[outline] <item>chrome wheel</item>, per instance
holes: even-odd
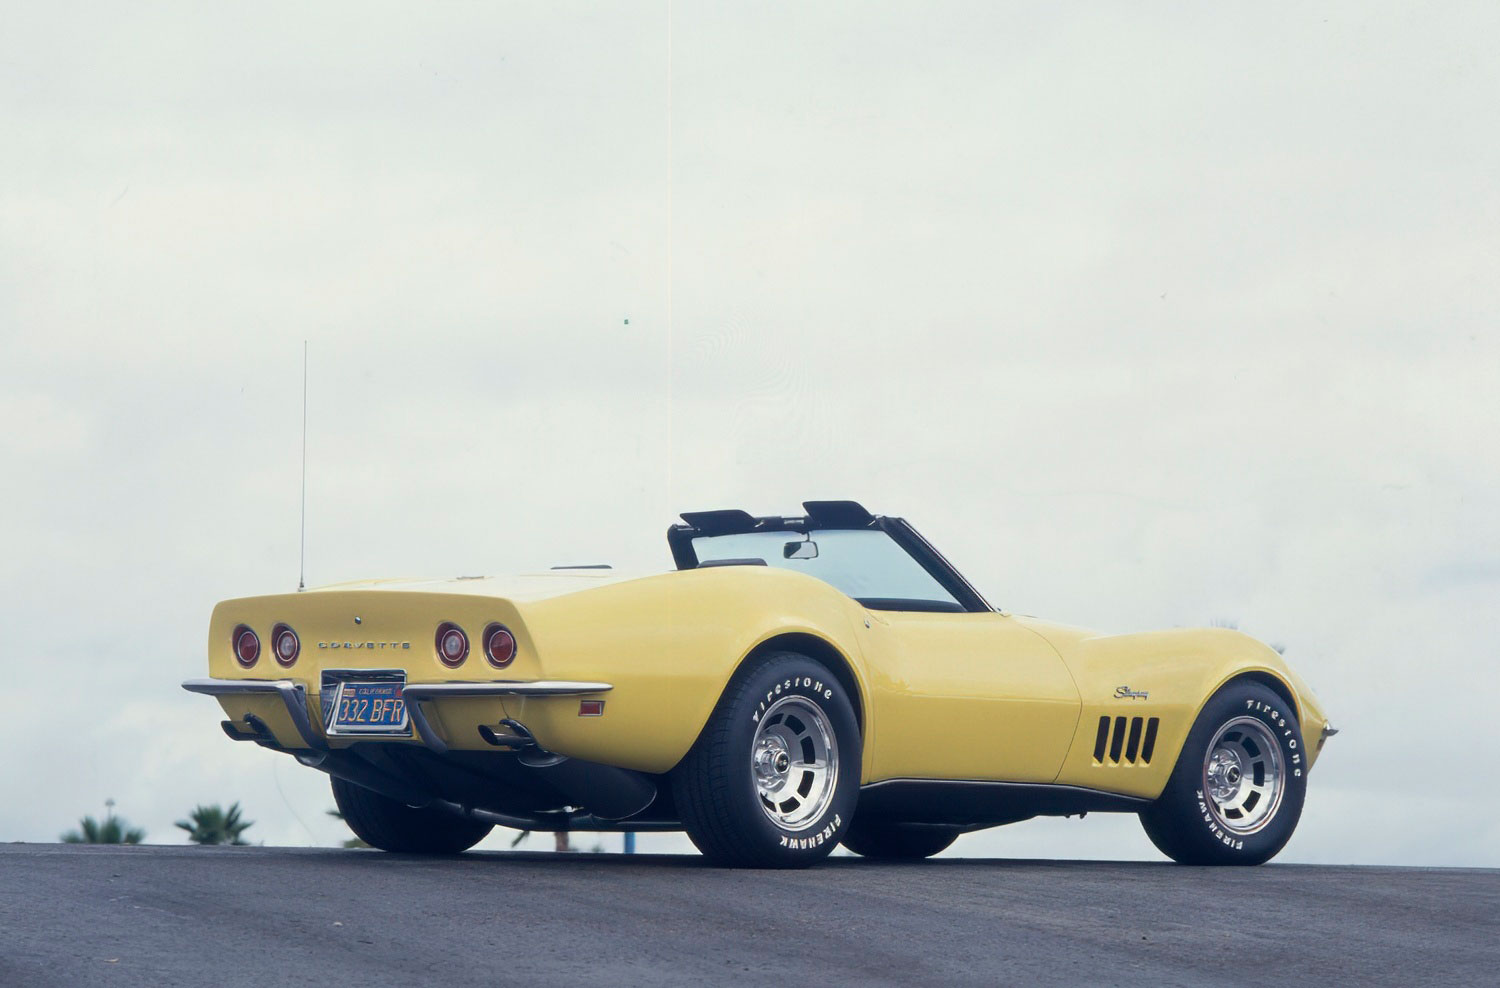
[[[1203,768],[1203,789],[1208,807],[1220,825],[1236,834],[1251,834],[1263,828],[1276,814],[1286,788],[1285,768],[1279,743],[1265,723],[1253,717],[1239,717],[1228,722],[1217,731],[1208,747]]]
[[[751,747],[751,767],[761,807],[773,823],[786,830],[795,831],[805,829],[821,819],[835,793],[838,769],[838,752],[836,738],[829,718],[812,699],[794,695],[782,699],[771,706],[760,719]]]

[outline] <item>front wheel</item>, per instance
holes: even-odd
[[[437,855],[457,854],[468,849],[485,837],[493,827],[489,824],[463,818],[437,809],[412,807],[337,777],[332,777],[332,792],[340,813],[351,830],[367,844],[385,851]]]
[[[779,651],[735,675],[695,744],[672,774],[675,800],[687,833],[699,850],[714,863],[727,866],[777,868],[804,867],[826,856],[841,841],[857,802],[861,760],[859,728],[847,692],[827,668],[803,655]]]
[[[1225,687],[1208,701],[1188,737],[1161,797],[1139,815],[1148,836],[1161,851],[1183,865],[1261,864],[1277,854],[1289,840],[1299,820],[1305,797],[1307,767],[1303,742],[1294,707],[1259,682],[1242,681]]]

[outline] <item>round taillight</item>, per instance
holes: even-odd
[[[497,668],[503,668],[509,665],[515,657],[517,648],[513,634],[503,625],[494,622],[486,628],[484,640],[485,655],[490,664]]]
[[[469,652],[469,642],[463,630],[455,624],[449,622],[438,626],[435,642],[439,659],[447,666],[456,667],[464,662]]]
[[[300,640],[294,631],[288,625],[278,624],[273,630],[273,649],[277,662],[284,667],[289,667],[294,664],[300,653]]]
[[[236,659],[242,666],[247,668],[253,666],[258,659],[260,652],[260,642],[258,636],[248,626],[240,625],[233,632],[233,646]]]

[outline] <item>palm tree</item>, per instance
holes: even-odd
[[[217,804],[209,806],[199,805],[190,814],[188,820],[177,822],[176,826],[187,831],[191,842],[202,845],[229,845],[242,846],[248,844],[240,835],[254,823],[241,820],[240,805],[236,802],[226,811]]]
[[[131,828],[117,817],[109,816],[101,823],[91,816],[84,816],[80,822],[80,830],[72,831],[62,835],[61,840],[66,843],[101,844],[140,844],[145,835],[144,829]]]
[[[113,814],[114,799],[107,799],[106,804],[107,814],[102,823],[91,816],[86,816],[81,819],[79,829],[61,835],[61,840],[66,843],[97,844],[140,844],[146,835],[143,829],[130,827],[127,823]]]

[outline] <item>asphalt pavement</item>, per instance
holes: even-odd
[[[1204,870],[1164,864],[958,859],[891,865],[842,856],[805,872],[715,870],[694,856],[474,852],[457,858],[425,859],[364,850],[0,844],[0,986],[184,986],[649,985],[773,984],[778,985],[1334,985],[1500,985],[1500,871],[1279,865]]]

